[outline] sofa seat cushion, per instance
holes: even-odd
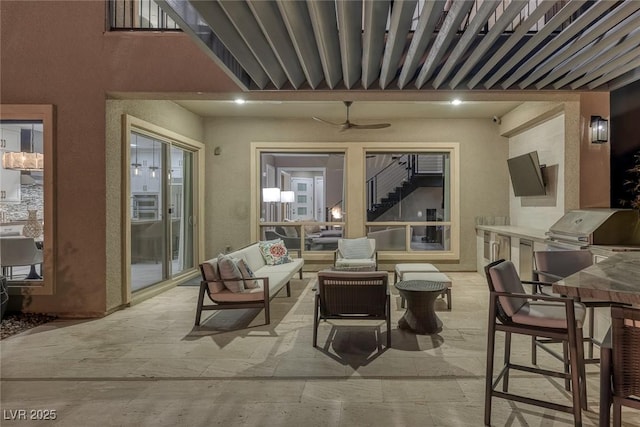
[[[267,277],[273,273],[283,273],[281,272],[290,273],[292,277],[302,266],[304,264],[304,260],[301,258],[292,259],[290,263],[276,265],[270,266],[272,265],[265,266],[258,271]],[[258,272],[254,272],[255,275],[258,276]]]
[[[284,286],[290,281],[291,274],[284,272],[272,272],[266,273],[263,267],[262,271],[256,272],[256,277],[268,277],[269,281],[269,296],[272,297]]]
[[[260,302],[264,300],[264,293],[262,288],[258,288],[240,292],[231,292],[230,290],[226,289],[214,294],[210,294],[210,298],[217,303],[225,303],[248,302]]]

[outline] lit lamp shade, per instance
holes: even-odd
[[[331,209],[331,215],[334,220],[338,220],[342,219],[343,215],[342,214],[342,210],[341,208],[336,206]]]
[[[32,170],[42,170],[44,167],[44,159],[42,153],[18,152],[5,152],[2,157],[2,165],[4,169],[19,170],[23,170],[27,171]]]
[[[276,187],[272,188],[263,188],[262,190],[263,202],[280,202],[280,189]]]
[[[280,202],[285,203],[293,203],[295,195],[294,191],[282,191],[280,194]]]

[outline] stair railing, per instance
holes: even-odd
[[[416,172],[418,163],[417,158],[418,156],[414,154],[405,154],[400,157],[389,164],[368,180],[366,184],[367,188],[367,210],[373,210],[375,204],[380,203],[382,199],[386,197],[391,193],[405,181],[409,181]]]

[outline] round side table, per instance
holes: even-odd
[[[434,334],[442,331],[442,322],[435,313],[434,306],[435,301],[440,294],[448,288],[445,283],[422,280],[408,280],[397,282],[395,286],[406,301],[406,312],[398,322],[399,329],[407,329],[419,334]]]

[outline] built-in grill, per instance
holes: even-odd
[[[580,248],[584,249],[592,245],[621,246],[640,246],[640,225],[638,212],[631,209],[582,209],[569,211],[547,231],[548,243],[566,247]]]

